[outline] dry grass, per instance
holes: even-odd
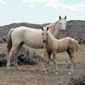
[[[66,61],[68,60],[68,56],[67,53],[59,53],[61,54],[57,54],[57,62],[59,63],[58,66],[60,68],[59,71],[60,71],[58,75],[56,75],[51,71],[46,74],[42,72],[41,67],[41,63],[39,63],[36,65],[30,65],[20,66],[20,70],[17,70],[13,67],[9,70],[8,71],[6,67],[4,67],[0,68],[0,85],[68,85],[68,83],[70,80],[72,76],[68,76],[67,71],[68,73],[69,69],[70,68],[66,67]],[[80,74],[85,74],[85,45],[81,45],[79,49],[78,53],[75,54],[75,55],[74,62],[75,60],[74,72],[73,76],[78,76]],[[5,52],[6,52],[6,44],[0,44],[0,53]],[[44,54],[43,53],[42,50],[36,50],[32,49],[30,50],[36,52],[40,55]],[[53,66],[52,69],[53,71]]]

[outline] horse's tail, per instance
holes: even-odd
[[[77,52],[78,52],[79,44],[77,40],[75,40],[75,44],[76,48],[75,47],[76,51]]]
[[[9,53],[12,47],[12,43],[11,34],[12,33],[14,29],[10,29],[10,30],[7,37],[7,52]]]

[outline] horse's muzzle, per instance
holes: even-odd
[[[46,40],[43,40],[43,43],[46,43]]]
[[[62,30],[62,31],[64,34],[66,30]]]

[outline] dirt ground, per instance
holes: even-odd
[[[68,75],[69,69],[67,66],[67,62],[66,61],[68,60],[68,56],[67,53],[63,53],[57,54],[57,58],[56,62],[58,62],[59,72],[59,74],[57,75],[54,74],[54,69],[53,65],[48,67],[49,71],[49,72],[45,74],[45,73],[42,72],[41,67],[41,62],[40,62],[36,65],[21,65],[19,70],[18,70],[13,67],[8,70],[7,69],[6,67],[1,67],[0,70],[0,85],[70,85],[68,84],[70,80],[73,76],[85,75],[85,45],[80,45],[78,53],[75,54],[75,58],[74,59],[75,63],[74,68],[74,72],[72,76],[70,76]],[[2,52],[6,52],[5,46],[7,45],[4,44],[0,44],[0,53]],[[42,51],[36,50],[40,53]]]

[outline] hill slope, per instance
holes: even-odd
[[[85,43],[85,21],[79,20],[70,20],[72,21],[67,21],[67,30],[64,32],[60,31],[58,37],[59,35],[59,38],[63,37],[70,36],[76,39],[81,43]],[[41,27],[47,25],[45,24],[41,24],[43,25],[37,24],[23,23],[15,23],[7,25],[3,26],[0,26],[0,42],[2,42],[6,41],[7,38],[6,37],[8,32],[11,28],[15,28],[21,26],[31,27],[34,28],[38,29],[41,28]]]

